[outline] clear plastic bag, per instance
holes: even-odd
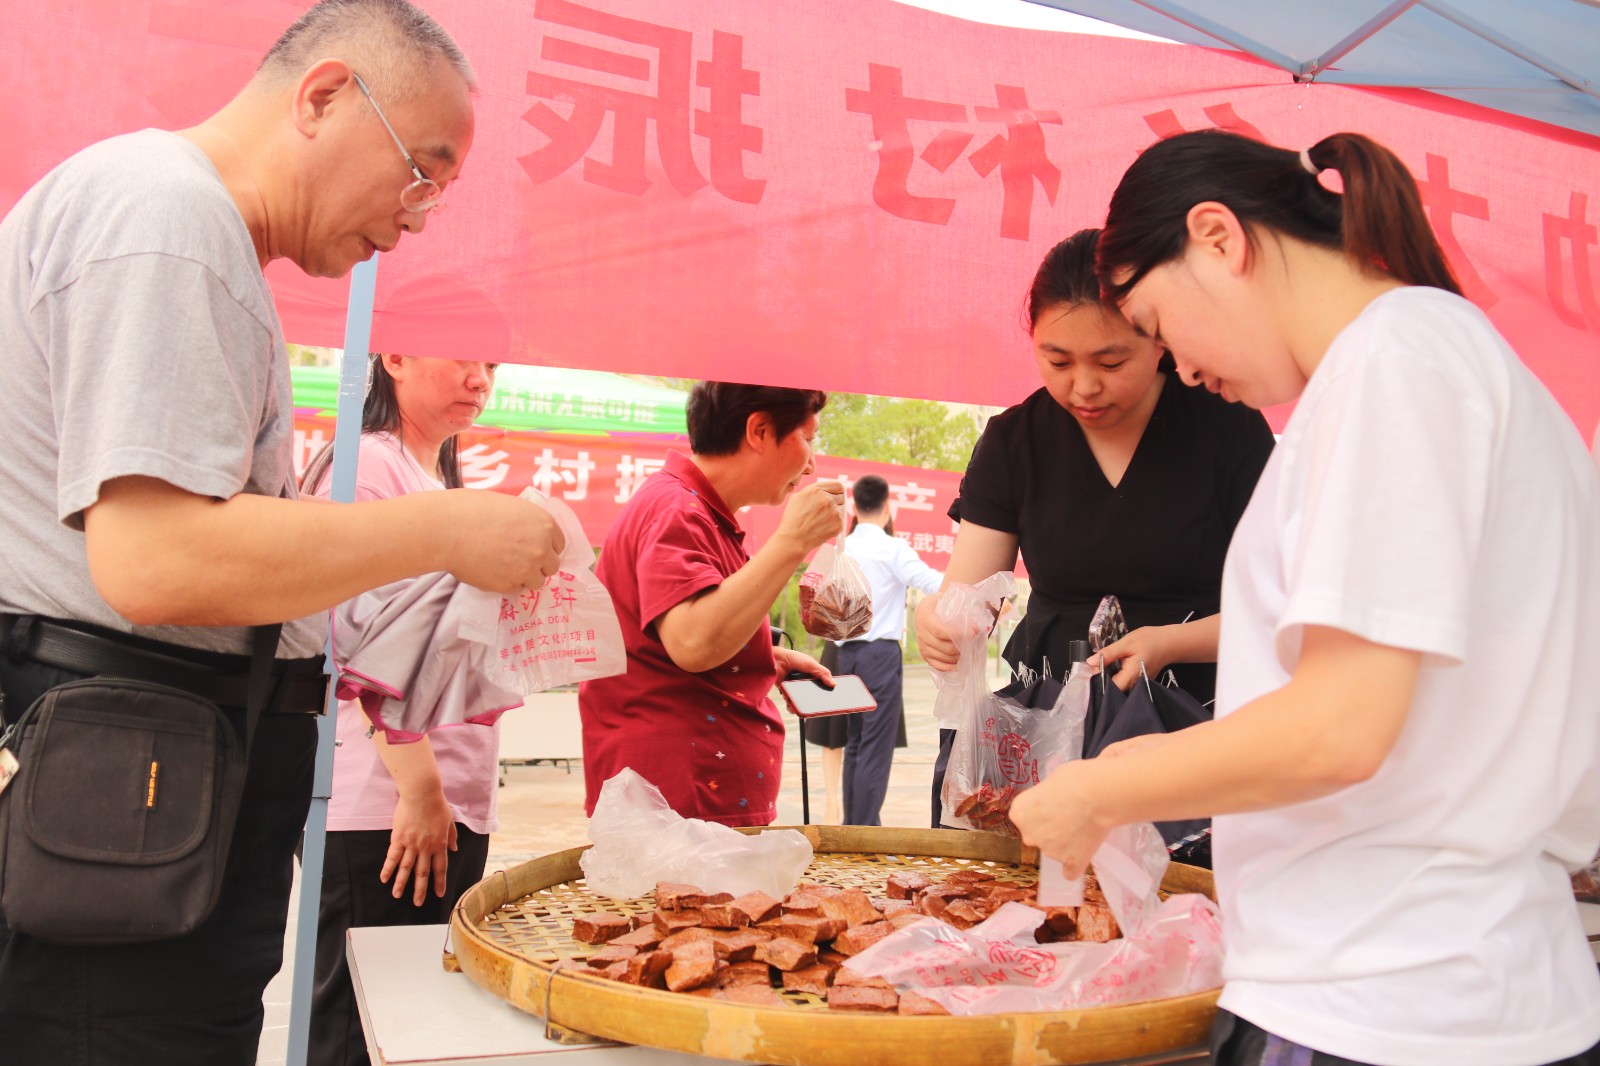
[[[934,612],[959,650],[959,659],[955,670],[932,672],[937,691],[933,716],[944,728],[960,728],[968,709],[984,700],[990,694],[987,667],[987,643],[1007,598],[1015,594],[1017,587],[1013,572],[1003,570],[974,585],[949,581],[939,595]]]
[[[708,892],[728,892],[738,897],[758,890],[780,899],[789,893],[813,857],[813,848],[803,835],[791,829],[748,835],[718,824],[683,817],[672,810],[658,789],[632,769],[624,769],[604,783],[588,828],[594,845],[579,858],[589,889],[614,899],[635,899],[648,893],[661,881],[690,883]]]
[[[1095,856],[1095,869],[1110,906],[1127,936],[1106,942],[1037,943],[1033,934],[1046,915],[1021,903],[1006,903],[984,922],[964,932],[934,918],[925,919],[889,935],[843,964],[861,975],[881,977],[905,991],[913,991],[934,1000],[956,1015],[1065,1010],[1153,1000],[1208,990],[1222,984],[1221,926],[1217,906],[1203,896],[1183,893],[1160,902],[1156,889],[1166,865],[1165,849],[1153,825],[1124,826],[1110,836]]]
[[[1081,754],[1089,691],[1088,673],[1083,664],[1076,664],[1066,684],[1046,677],[1015,683],[998,692],[987,692],[967,707],[957,733],[941,791],[944,826],[998,832],[1012,836],[1020,835],[1008,817],[1012,801],[1062,763]]]
[[[802,625],[808,633],[827,640],[842,641],[859,637],[870,629],[872,621],[872,599],[870,585],[858,563],[832,544],[825,544],[818,552],[800,581],[798,591]]]

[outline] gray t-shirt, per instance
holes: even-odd
[[[190,647],[247,653],[248,629],[133,626],[104,603],[88,573],[81,517],[108,480],[133,475],[154,477],[194,494],[225,499],[241,492],[294,498],[292,399],[281,327],[244,221],[214,167],[196,145],[168,131],[148,130],[97,143],[63,162],[29,191],[0,223],[0,525],[0,611],[86,621]],[[285,623],[279,656],[313,656],[323,649],[326,615]]]

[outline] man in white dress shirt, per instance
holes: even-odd
[[[843,775],[844,825],[879,825],[896,741],[903,718],[903,676],[901,642],[904,635],[908,586],[929,594],[938,592],[944,575],[925,564],[908,544],[892,535],[892,519],[888,505],[889,486],[883,477],[868,475],[855,482],[852,491],[858,522],[846,540],[845,553],[860,565],[872,587],[873,625],[862,638],[840,643],[838,673],[859,675],[877,702],[876,711],[849,716]]]

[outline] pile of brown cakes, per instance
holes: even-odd
[[[831,1009],[920,1014],[947,1014],[940,1004],[912,992],[900,993],[882,979],[861,976],[843,967],[844,962],[896,930],[929,916],[961,929],[972,928],[1008,901],[1036,907],[1036,886],[1002,882],[989,872],[974,868],[955,871],[939,882],[917,871],[889,874],[883,897],[875,898],[858,888],[841,889],[803,880],[782,902],[760,891],[736,898],[727,893],[710,894],[688,884],[658,883],[654,892],[657,908],[648,918],[601,912],[574,919],[573,938],[599,948],[583,961],[600,976],[626,983],[753,1005],[782,1006],[781,990],[822,996]],[[1108,941],[1122,935],[1092,875],[1085,879],[1085,902],[1081,907],[1039,908],[1046,915],[1035,937],[1041,942]]]

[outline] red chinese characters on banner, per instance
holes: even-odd
[[[1426,173],[1415,175],[1419,191],[1436,236],[1467,297],[1486,310],[1498,302],[1499,297],[1485,282],[1465,253],[1455,232],[1454,218],[1458,215],[1487,222],[1491,219],[1487,198],[1451,187],[1448,158],[1430,152],[1426,154]]]
[[[900,67],[869,63],[867,88],[846,88],[846,110],[869,116],[879,164],[872,188],[873,203],[896,217],[942,225],[947,224],[957,203],[954,198],[917,195],[911,191],[911,176],[918,159],[942,175],[958,160],[977,134],[945,126],[930,137],[920,153],[916,151],[910,122],[966,123],[968,111],[964,104],[911,97],[904,92],[904,74]],[[1003,194],[1000,236],[1027,241],[1030,231],[1035,181],[1044,190],[1047,202],[1054,205],[1062,173],[1048,158],[1041,124],[1064,124],[1058,110],[1031,111],[1023,87],[995,84],[996,106],[975,105],[972,118],[979,124],[1004,124],[1005,134],[996,134],[968,156],[968,164],[983,178],[999,169]]]
[[[550,139],[548,144],[519,160],[535,184],[550,181],[582,160],[584,181],[637,197],[653,185],[646,173],[647,127],[654,124],[657,155],[671,185],[685,196],[708,184],[693,156],[691,134],[709,141],[710,185],[730,200],[752,204],[760,202],[766,182],[744,174],[744,153],[761,153],[764,131],[743,121],[743,97],[760,95],[760,74],[743,66],[743,37],[729,32],[713,32],[710,60],[693,61],[693,35],[687,31],[616,15],[567,0],[538,0],[533,12],[536,20],[641,47],[654,53],[656,75],[652,86],[650,58],[544,32],[539,53],[547,68],[527,73],[527,93],[541,100],[523,118]],[[609,164],[588,156],[608,113],[614,118]],[[596,75],[640,83],[644,91],[613,88],[590,79]],[[570,102],[570,114],[564,118],[544,100]],[[694,89],[706,89],[707,107],[693,107]]]
[[[1596,225],[1587,221],[1587,194],[1573,190],[1570,195],[1567,215],[1563,217],[1548,212],[1542,213],[1546,291],[1552,310],[1562,322],[1574,328],[1600,331],[1600,303],[1591,266],[1591,250],[1600,240]],[[1566,295],[1567,260],[1569,256],[1574,300],[1569,301]]]
[[[593,544],[600,545],[618,513],[648,477],[660,471],[670,450],[688,450],[683,440],[646,436],[636,438],[582,437],[476,429],[462,434],[459,452],[465,486],[517,494],[530,485],[551,498],[563,500],[573,509]],[[959,473],[818,456],[816,478],[840,480],[848,493],[857,478],[873,472],[890,482],[890,508],[895,521],[896,536],[908,543],[930,566],[943,571],[954,548],[955,526],[946,514],[959,489]],[[333,418],[301,412],[295,418],[295,460],[297,472],[334,436]],[[740,522],[753,539],[752,550],[775,531],[782,513],[778,507],[754,507],[740,514]],[[534,611],[561,593],[535,589],[527,591],[513,609]]]

